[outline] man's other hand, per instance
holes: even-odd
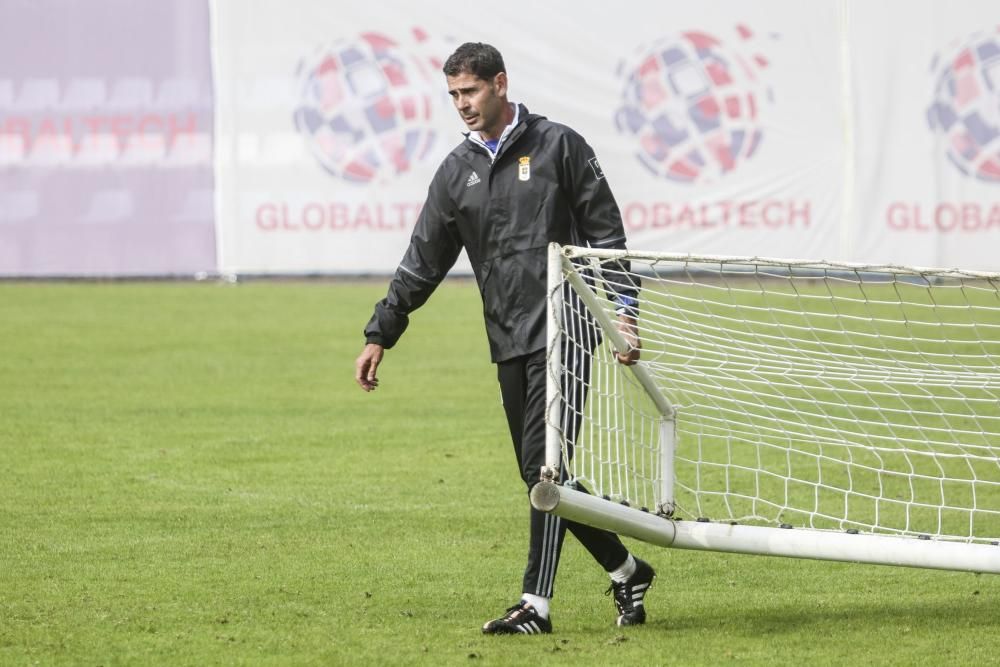
[[[377,387],[379,382],[376,373],[384,354],[384,350],[383,346],[372,343],[367,343],[355,363],[355,367],[356,371],[355,376],[356,381],[364,391],[369,392],[373,390]]]

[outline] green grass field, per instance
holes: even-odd
[[[990,664],[1000,655],[1000,636],[993,633],[1000,602],[1000,577],[665,550],[630,542],[661,574],[646,603],[652,618],[644,628],[616,629],[605,576],[570,537],[567,541],[553,613],[555,635],[538,637],[483,637],[479,625],[516,600],[526,546],[526,498],[513,461],[473,285],[449,281],[415,317],[401,344],[387,354],[378,391],[368,396],[353,384],[353,363],[372,304],[384,293],[384,283],[245,283],[240,285],[0,283],[0,665],[512,665],[923,664]]]

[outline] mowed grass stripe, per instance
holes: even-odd
[[[483,638],[478,626],[516,599],[526,547],[526,498],[516,471],[487,350],[476,288],[465,281],[448,281],[412,321],[411,330],[385,360],[379,390],[367,396],[352,383],[353,364],[373,302],[385,293],[381,283],[118,284],[0,283],[0,665],[169,665],[512,664],[705,664],[841,664],[854,661],[894,664],[984,663],[999,651],[992,627],[1000,592],[996,577],[663,550],[630,542],[661,574],[648,600],[650,624],[626,631],[614,627],[606,577],[569,538],[553,607],[556,635],[531,638]]]

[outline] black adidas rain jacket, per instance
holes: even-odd
[[[425,303],[459,256],[462,247],[466,249],[480,290],[492,361],[499,362],[544,349],[546,342],[547,247],[550,242],[605,248],[625,248],[625,235],[619,209],[592,149],[579,134],[569,128],[529,112],[521,104],[518,123],[504,140],[494,160],[485,148],[467,138],[446,157],[435,174],[406,251],[383,300],[376,304],[374,315],[365,328],[366,342],[392,348],[408,326],[408,315]],[[634,299],[637,291],[632,286],[615,288],[621,297]]]

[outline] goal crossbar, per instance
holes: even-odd
[[[978,278],[990,280],[1000,280],[1000,273],[954,268],[927,267],[887,264],[848,262],[832,262],[819,260],[780,258],[757,256],[702,255],[687,253],[672,253],[625,250],[603,249],[575,246],[563,246],[551,244],[557,246],[559,255],[567,260],[586,257],[601,260],[618,260],[623,259],[659,262],[715,264],[739,266],[763,265],[807,270],[812,269],[823,271],[833,269],[839,271],[867,273],[877,273],[960,278]]]

